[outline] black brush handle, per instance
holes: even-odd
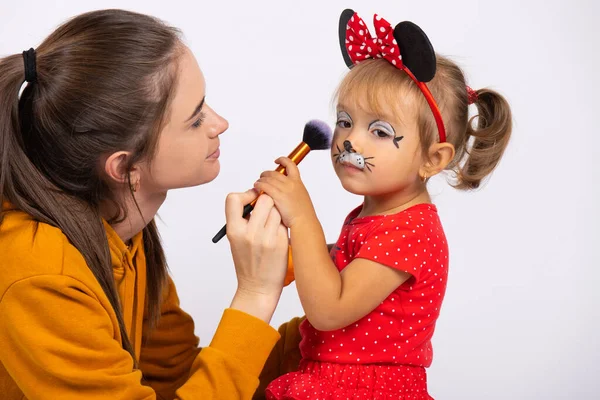
[[[215,243],[219,242],[226,234],[226,225],[227,227],[226,223],[217,234],[212,238],[212,242]],[[254,208],[254,206],[251,202],[251,204],[248,204],[244,207],[242,216],[243,218],[247,217]]]

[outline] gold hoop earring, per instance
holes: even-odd
[[[137,191],[139,187],[139,181],[138,181],[134,183],[131,181],[131,177],[129,174],[129,183],[130,191],[133,192],[137,192]]]

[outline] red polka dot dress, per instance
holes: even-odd
[[[330,253],[340,272],[355,258],[365,258],[395,269],[409,273],[413,276],[398,288],[375,309],[361,319],[342,329],[327,332],[316,330],[307,319],[299,326],[302,337],[300,348],[303,357],[298,371],[277,378],[266,388],[267,399],[319,399],[323,400],[350,399],[372,399],[376,400],[407,399],[415,400],[432,399],[427,392],[425,368],[431,365],[433,355],[431,340],[445,293],[448,268],[448,247],[436,207],[431,204],[420,204],[393,215],[358,217],[362,206],[351,212],[345,222],[338,241]]]

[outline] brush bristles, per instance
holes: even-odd
[[[323,150],[330,149],[332,138],[332,132],[330,127],[324,122],[320,120],[315,120],[310,121],[305,125],[303,137],[303,142],[309,146],[311,150]]]

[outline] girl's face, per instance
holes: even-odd
[[[206,84],[202,73],[195,58],[189,49],[186,48],[179,61],[178,77],[174,94],[168,113],[169,118],[159,137],[156,154],[151,163],[141,167],[140,185],[142,189],[151,193],[165,192],[170,189],[194,186],[209,182],[216,178],[220,171],[219,156],[219,137],[228,127],[228,122],[207,105],[206,94]]]
[[[337,121],[332,144],[332,156],[334,168],[344,188],[351,193],[367,196],[385,196],[418,189],[420,182],[419,170],[423,162],[415,107],[405,98],[395,114],[388,103],[382,109],[381,115],[377,115],[363,102],[346,102],[340,98],[337,108]]]

